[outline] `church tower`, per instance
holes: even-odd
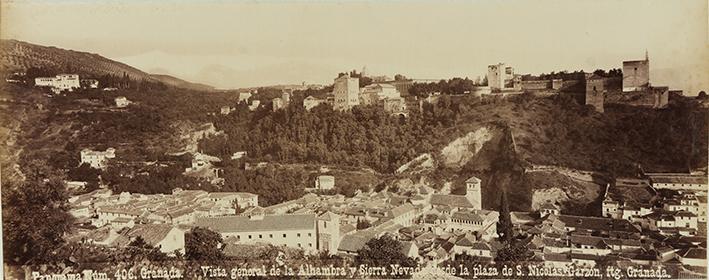
[[[481,180],[476,177],[471,177],[465,181],[466,187],[466,197],[473,205],[475,210],[482,210],[481,204],[482,206],[481,199]]]

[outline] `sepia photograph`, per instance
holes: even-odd
[[[707,206],[709,151],[709,6],[708,0],[411,0],[0,0],[0,102],[1,278],[31,280],[266,279],[707,279]]]

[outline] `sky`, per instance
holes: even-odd
[[[687,90],[708,89],[709,33],[706,0],[609,0],[587,1],[576,0],[498,1],[294,1],[157,1],[119,0],[95,2],[86,0],[25,1],[19,0],[2,0],[2,16],[0,20],[0,38],[97,53],[152,73],[169,74],[191,81],[204,83],[220,88],[230,88],[303,82],[328,84],[340,72],[366,67],[370,74],[393,76],[398,73],[413,78],[432,79],[485,76],[487,65],[502,62],[514,67],[517,73],[532,73],[620,68],[623,60],[643,59],[647,49],[651,60],[651,82]]]

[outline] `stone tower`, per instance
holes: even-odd
[[[504,78],[505,64],[501,63],[496,64],[488,66],[488,72],[487,77],[488,85],[492,91],[499,91],[504,88]]]
[[[359,105],[359,79],[350,77],[348,74],[342,76],[335,79],[333,90],[334,96],[334,105],[333,107],[335,110],[344,111],[351,109],[354,105]]]
[[[603,113],[604,111],[604,103],[605,91],[604,87],[605,83],[605,79],[596,75],[592,75],[586,79],[585,100],[585,105],[590,105],[594,107],[596,111]]]
[[[628,61],[623,61],[623,78],[622,82],[623,92],[638,91],[642,91],[646,89],[650,86],[650,78],[649,80],[650,72],[649,59],[648,55],[646,51],[644,60]]]
[[[327,252],[330,254],[336,254],[338,249],[341,238],[340,237],[340,216],[329,211],[323,213],[317,217],[317,233],[318,241],[317,247],[318,251],[323,252]]]
[[[466,187],[466,197],[473,205],[475,209],[480,210],[482,209],[481,205],[481,180],[476,177],[471,177],[465,181]]]

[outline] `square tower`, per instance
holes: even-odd
[[[340,216],[329,211],[327,211],[317,216],[317,247],[318,251],[322,252],[326,252],[333,255],[337,253],[337,249],[338,249],[341,238],[340,237]]]
[[[623,61],[623,78],[622,82],[623,92],[638,91],[644,90],[648,88],[650,84],[649,77],[649,59],[646,52],[645,60],[627,61]]]
[[[497,63],[499,64],[489,65],[488,68],[488,72],[487,76],[488,84],[492,91],[498,91],[504,88],[504,84],[506,67],[504,63]]]
[[[335,79],[334,82],[333,92],[334,96],[334,104],[333,109],[341,111],[345,111],[350,109],[356,105],[359,105],[359,78],[353,78],[346,74]]]
[[[481,180],[476,177],[471,177],[465,181],[466,187],[466,197],[472,204],[474,209],[478,210],[482,210],[481,203]]]
[[[586,79],[585,100],[585,105],[592,105],[596,111],[603,113],[604,111],[604,97],[605,92],[604,85],[605,79],[601,77],[596,75],[592,75]]]

